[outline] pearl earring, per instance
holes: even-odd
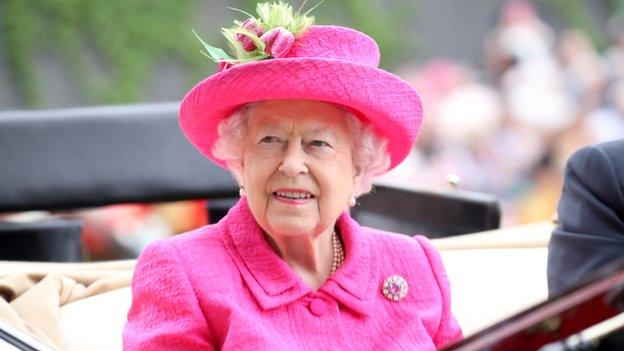
[[[354,207],[356,204],[356,199],[352,196],[351,196],[348,202],[348,204],[350,207]]]
[[[239,195],[240,197],[244,197],[245,195],[244,185],[243,187],[242,185],[239,189]]]

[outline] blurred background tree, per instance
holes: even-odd
[[[4,53],[14,81],[26,106],[39,106],[43,104],[35,61],[36,56],[44,52],[53,52],[60,55],[81,97],[88,103],[111,103],[132,102],[140,99],[144,81],[152,71],[155,62],[163,55],[171,55],[180,60],[193,71],[194,77],[204,61],[192,49],[195,43],[189,34],[190,19],[197,5],[197,0],[168,1],[164,0],[141,0],[137,1],[115,0],[104,1],[68,0],[35,1],[13,0],[4,0],[1,11],[4,40]]]

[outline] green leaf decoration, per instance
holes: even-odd
[[[193,29],[192,32],[196,37],[203,45],[206,51],[204,52],[202,51],[203,54],[214,61],[214,62],[218,62],[224,60],[233,60],[225,51],[219,48],[212,46],[208,44],[203,40],[201,38]]]
[[[193,30],[193,32],[197,38],[203,45],[205,50],[204,55],[216,62],[224,61],[237,64],[261,60],[270,58],[272,57],[264,52],[266,45],[255,32],[242,28],[243,21],[235,20],[234,26],[227,28],[222,28],[222,33],[226,39],[230,53],[230,55],[223,50],[212,46],[203,41]],[[324,2],[326,0],[322,0],[303,14],[300,13],[301,8],[295,12],[292,6],[281,1],[266,2],[257,4],[256,10],[258,18],[242,10],[229,7],[233,10],[241,13],[256,21],[265,33],[276,27],[282,27],[293,34],[296,37],[302,33],[310,26],[314,24],[315,18],[308,15],[312,10]],[[238,39],[240,35],[248,37],[255,44],[255,49],[250,51],[245,50],[242,43]],[[306,3],[304,2],[301,7]]]
[[[265,32],[279,26],[283,27],[297,36],[303,32],[308,27],[314,24],[315,18],[312,16],[308,16],[309,11],[302,15],[299,11],[295,12],[292,6],[281,1],[277,2],[269,2],[257,4],[256,11],[259,17],[258,19],[263,25]],[[322,1],[313,7],[314,8],[322,3]]]
[[[236,59],[240,59],[246,56],[246,52],[243,47],[241,42],[238,41],[235,34],[231,29],[227,28],[222,28],[222,33],[225,37],[228,44],[230,51]]]

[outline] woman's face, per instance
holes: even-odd
[[[259,103],[251,112],[248,122],[243,163],[243,183],[250,208],[256,220],[265,232],[272,236],[318,235],[333,226],[341,212],[346,208],[354,187],[355,172],[352,160],[351,142],[344,111],[333,105],[323,102],[307,100],[273,100]]]

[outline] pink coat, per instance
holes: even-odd
[[[245,201],[241,200],[222,221],[179,236],[153,243],[141,254],[136,268],[132,287],[133,299],[123,335],[124,350],[375,350],[433,350],[461,338],[461,330],[451,313],[449,284],[438,253],[425,237],[412,238],[359,226],[345,211],[337,223],[345,246],[346,261],[316,292],[308,286],[274,252],[264,238]],[[390,301],[382,294],[381,285],[387,277],[396,274],[404,277],[409,285],[409,294],[402,301]]]

